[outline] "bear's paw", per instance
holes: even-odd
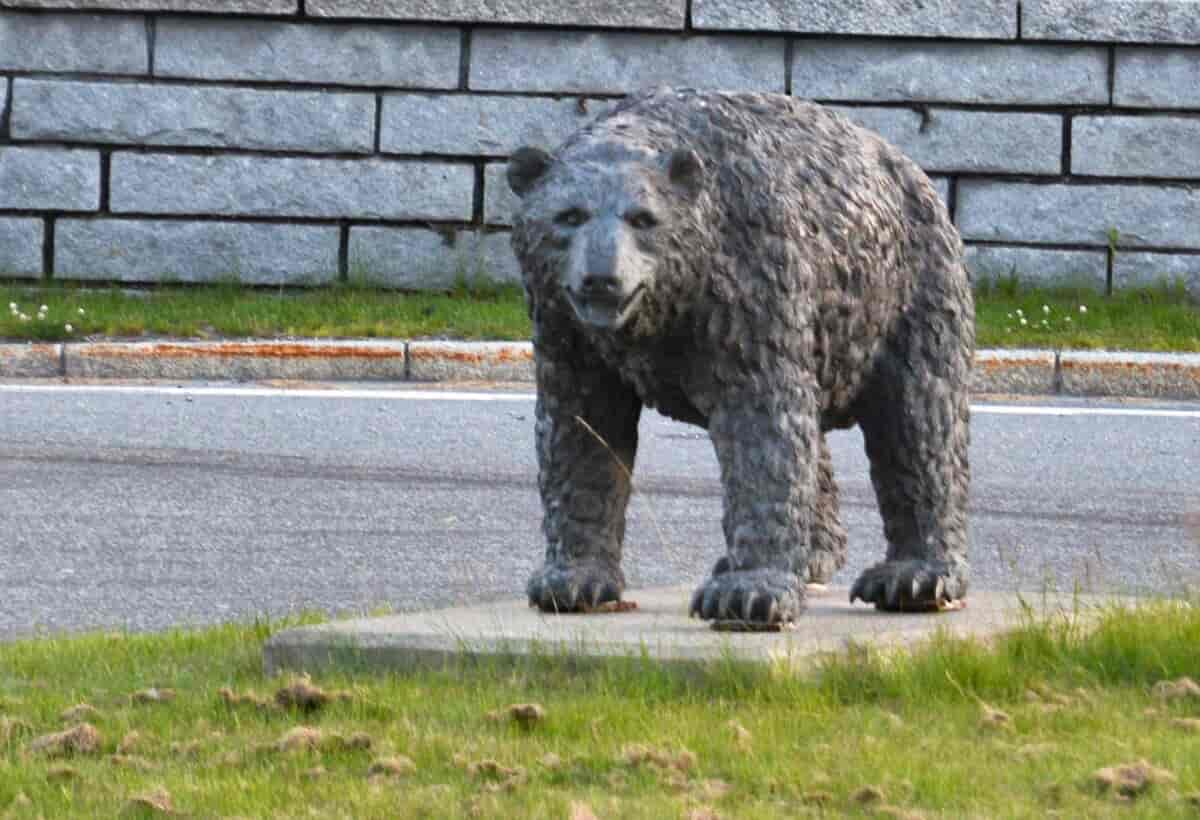
[[[964,575],[948,562],[933,560],[899,560],[882,562],[866,569],[855,582],[850,591],[850,603],[860,600],[873,605],[879,610],[897,612],[914,612],[935,611],[963,598],[966,592],[966,583]]]
[[[548,564],[534,573],[527,585],[527,592],[531,606],[550,613],[572,613],[596,610],[606,603],[619,601],[626,582],[619,568],[600,562],[586,562],[569,565]]]
[[[767,568],[744,570],[730,570],[719,561],[714,575],[693,594],[689,614],[700,619],[721,622],[738,622],[768,626],[793,622],[803,610],[805,591],[801,580],[795,573]]]

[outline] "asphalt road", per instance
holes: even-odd
[[[518,596],[542,552],[532,439],[533,403],[528,392],[478,391],[471,400],[448,391],[277,391],[0,385],[0,639],[48,631],[106,627],[149,629],[317,609],[351,614],[386,607],[399,610]],[[1185,525],[1185,517],[1200,515],[1200,404],[1026,403],[977,405],[973,421],[972,565],[975,588],[1018,588],[1034,594],[1049,587],[1174,592],[1200,581],[1200,547]],[[646,413],[624,564],[632,587],[699,582],[722,550],[716,463],[704,433]],[[834,582],[846,585],[885,549],[857,430],[830,437],[852,546],[850,564]]]

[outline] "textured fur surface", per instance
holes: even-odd
[[[620,559],[642,406],[708,429],[720,464],[727,553],[692,598],[692,612],[707,620],[792,621],[804,607],[805,580],[825,581],[845,562],[846,535],[838,520],[838,498],[823,431],[861,425],[888,543],[887,556],[856,581],[851,596],[890,610],[921,609],[963,597],[967,587],[968,381],[974,343],[973,303],[958,234],[924,173],[880,137],[819,106],[780,95],[707,93],[664,89],[633,96],[550,153],[524,148],[510,160],[509,182],[521,198],[512,241],[522,265],[533,327],[538,391],[536,437],[546,542],[545,564],[527,584],[531,603],[547,611],[575,611],[620,598],[624,585]]]

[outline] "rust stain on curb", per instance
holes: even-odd
[[[212,357],[294,359],[370,359],[375,360],[402,359],[406,356],[403,348],[379,348],[348,346],[279,343],[216,344],[196,346],[160,343],[146,346],[92,345],[83,346],[77,352],[83,355],[105,358],[208,358]]]
[[[480,364],[487,362],[512,363],[525,363],[533,360],[532,350],[504,348],[484,353],[443,349],[435,349],[414,346],[410,351],[409,358],[413,360],[425,360],[448,361],[461,363]]]
[[[131,378],[216,379],[387,380],[454,384],[470,381],[532,382],[534,355],[529,342],[464,343],[445,340],[325,340],[179,341],[166,339],[124,342],[100,342],[0,344],[0,378],[53,378],[112,379]],[[1186,400],[1200,400],[1200,356],[1186,354],[1021,350],[980,350],[975,359],[971,390],[974,394],[1117,396]]]
[[[992,372],[1034,367],[1046,367],[1053,368],[1054,364],[1052,359],[1048,360],[1044,358],[1023,358],[999,359],[988,358],[984,359],[976,359],[973,364],[974,368]]]
[[[15,359],[33,356],[42,357],[57,357],[59,353],[59,343],[34,343],[30,344],[18,343],[6,344],[0,342],[0,357]]]
[[[12,343],[0,342],[0,378],[60,378],[65,374],[64,345],[57,343]]]
[[[1200,380],[1200,366],[1166,362],[1158,363],[1128,362],[1095,362],[1079,361],[1065,358],[1059,363],[1063,370],[1106,372],[1116,374],[1151,375],[1157,373],[1169,372]]]

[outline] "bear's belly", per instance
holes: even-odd
[[[708,425],[708,418],[696,408],[681,389],[675,390],[661,390],[649,397],[643,397],[643,403],[655,409],[662,414],[677,421],[698,426],[707,429]]]
[[[625,382],[633,388],[644,406],[651,408],[672,419],[708,429],[708,416],[704,409],[697,406],[693,398],[694,392],[687,387],[692,381],[691,376],[694,359],[681,355],[670,355],[664,349],[653,352],[619,350],[608,348],[603,354]]]

